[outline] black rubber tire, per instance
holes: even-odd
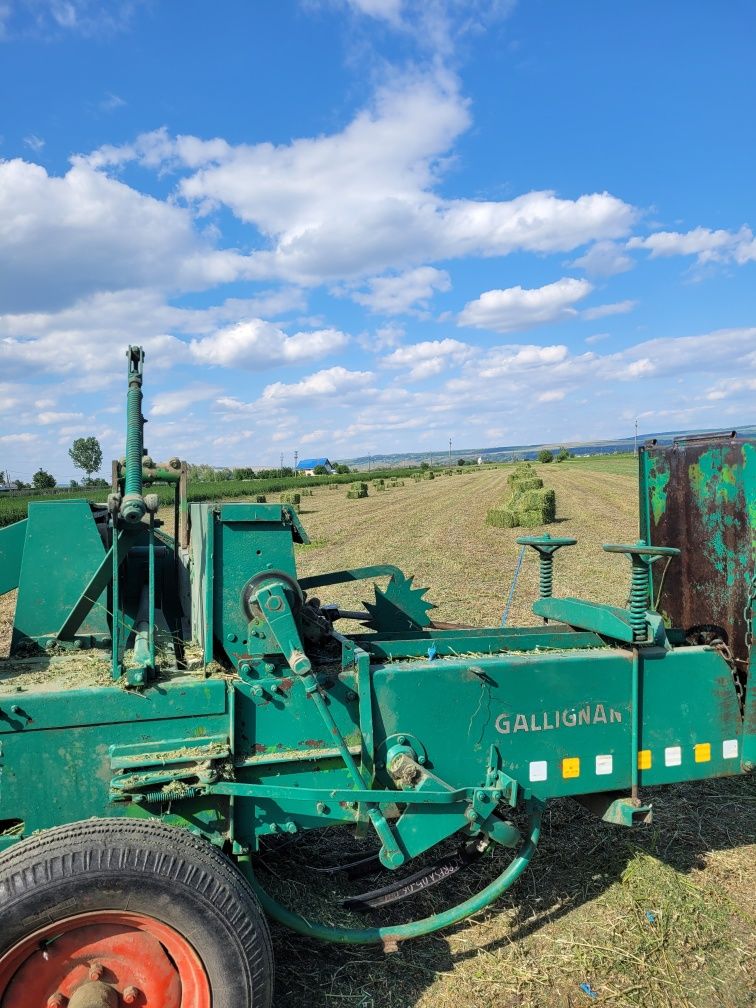
[[[213,1008],[270,1008],[273,982],[273,954],[267,922],[251,889],[234,864],[205,840],[184,829],[172,827],[155,820],[95,819],[50,829],[16,844],[0,857],[0,955],[42,926],[83,912],[126,909],[162,920],[190,942],[202,961],[211,986]]]

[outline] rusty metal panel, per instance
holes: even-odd
[[[680,547],[681,557],[673,558],[665,571],[655,573],[654,600],[667,625],[689,631],[699,628],[704,636],[716,627],[729,647],[739,669],[746,672],[748,659],[747,612],[754,573],[754,530],[756,526],[756,442],[739,439],[735,433],[677,440],[670,446],[647,445],[641,451],[641,533],[652,544]]]

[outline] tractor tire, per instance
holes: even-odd
[[[208,842],[185,830],[153,820],[114,819],[89,820],[51,829],[20,842],[0,857],[0,1008],[25,1008],[55,1004],[65,1005],[77,990],[77,1002],[99,1004],[97,996],[142,1008],[270,1008],[273,980],[272,948],[267,923],[251,889],[237,868]]]

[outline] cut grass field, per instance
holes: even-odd
[[[604,824],[570,801],[551,802],[538,852],[524,878],[490,911],[438,935],[403,944],[398,954],[386,956],[380,949],[326,946],[274,929],[278,969],[276,1005],[321,1008],[460,1008],[545,1008],[594,1004],[648,1008],[744,1008],[753,1004],[756,985],[756,795],[752,777],[656,790],[654,825],[631,830]],[[498,625],[516,563],[518,530],[486,527],[485,513],[506,495],[507,467],[417,482],[361,500],[346,500],[341,490],[319,489],[302,504],[301,516],[314,545],[296,548],[300,574],[382,562],[396,563],[430,589],[435,619]],[[558,523],[547,530],[579,539],[577,546],[561,550],[556,559],[555,591],[620,605],[627,599],[630,564],[601,550],[602,543],[637,539],[637,484],[634,458],[593,458],[536,467],[547,485],[556,488]],[[485,884],[508,859],[498,853],[489,862],[455,879],[408,908],[418,914],[436,911]],[[315,913],[307,865],[319,862],[302,840],[301,865],[296,864],[298,842],[274,858],[274,870],[287,880],[282,890]],[[512,625],[538,623],[529,608],[537,593],[537,561],[527,551],[509,621]],[[370,596],[365,586],[329,590],[329,598],[351,604]],[[342,844],[350,852],[356,845],[324,833],[320,855],[334,861]],[[580,989],[587,982],[596,998]]]
[[[277,968],[275,1008],[575,1008],[588,1004],[643,1008],[746,1008],[754,1005],[756,932],[756,799],[753,776],[649,791],[656,808],[654,825],[630,830],[602,823],[570,800],[550,803],[539,849],[529,869],[507,895],[489,911],[437,935],[403,944],[397,954],[387,955],[379,948],[324,945],[301,938],[279,927],[273,929]],[[348,501],[345,487],[320,487],[302,501],[300,513],[313,545],[296,548],[300,575],[382,562],[398,564],[429,590],[436,619],[498,625],[515,566],[518,530],[486,527],[485,513],[505,496],[507,469],[469,469],[458,475],[419,482]],[[625,558],[603,554],[600,543],[637,538],[637,495],[634,460],[593,458],[537,467],[546,484],[557,489],[557,522],[549,531],[578,538],[578,546],[561,550],[556,559],[555,591],[622,605],[627,595],[630,568]],[[267,883],[303,913],[337,920],[334,898],[341,889],[321,886],[311,896],[312,867],[345,859],[361,846],[346,830],[287,838],[265,854]],[[425,915],[462,900],[501,871],[511,855],[497,851],[464,873],[393,912]],[[528,550],[508,622],[537,624],[529,605],[537,593],[537,563]],[[323,599],[353,604],[370,597],[368,585],[323,591]],[[0,598],[0,622],[8,623],[13,602]],[[450,740],[455,737],[453,698],[449,698]]]

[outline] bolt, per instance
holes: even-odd
[[[90,966],[89,975],[89,979],[92,981],[100,981],[104,973],[104,967],[99,963],[94,963]]]
[[[402,735],[400,735],[397,740],[398,744],[402,745],[406,744],[407,740],[406,736]]]
[[[47,1008],[64,1008],[66,1000],[64,996],[61,993],[57,992],[50,996],[47,1001]]]
[[[316,810],[318,814],[325,814],[328,810],[326,804],[319,800],[316,805]]]
[[[294,833],[298,830],[296,824],[292,821],[287,821],[283,826],[284,830],[289,833]]]
[[[347,701],[354,701],[358,699],[358,695],[355,691],[349,690],[346,695]]]
[[[139,990],[133,986],[127,986],[123,992],[123,999],[126,1004],[134,1004],[139,996]]]
[[[263,688],[259,685],[254,685],[251,690],[251,695],[255,697],[261,697],[264,693]]]
[[[22,713],[22,709],[17,705],[15,705],[15,704],[11,706],[11,713],[15,715],[18,715]]]
[[[478,816],[476,812],[471,808],[466,811],[465,816],[471,823],[477,822]]]
[[[247,662],[240,664],[239,670],[241,674],[249,674],[251,670],[251,666]]]
[[[423,755],[419,755],[417,761],[420,765],[425,765],[427,761],[427,757]]]

